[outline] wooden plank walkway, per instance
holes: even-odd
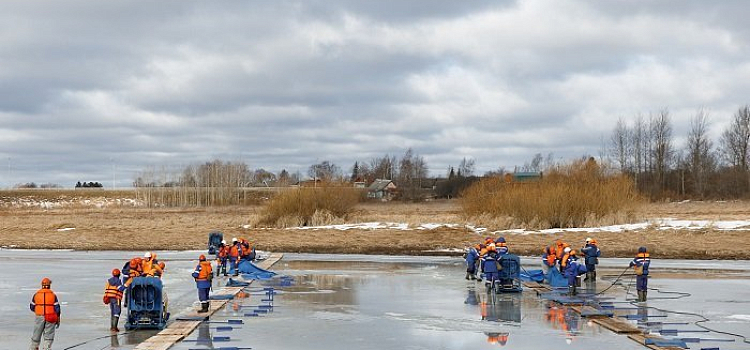
[[[200,325],[201,321],[185,320],[179,320],[170,323],[165,329],[138,345],[134,350],[166,350],[189,335]],[[199,313],[195,310],[178,316],[179,317],[204,317],[211,316],[227,304],[230,300],[211,300],[208,313]],[[263,269],[268,269],[282,258],[284,254],[278,253],[273,253],[266,259],[256,265]],[[218,291],[211,294],[213,295],[236,295],[246,287],[224,287]]]

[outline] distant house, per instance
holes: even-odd
[[[513,183],[522,182],[534,182],[542,179],[544,173],[540,172],[517,172],[513,173],[505,173],[504,177],[505,182],[508,183],[515,182]]]
[[[392,180],[381,179],[377,179],[368,187],[367,196],[369,198],[385,200],[390,200],[394,198],[397,192],[397,188]]]

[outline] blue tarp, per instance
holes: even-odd
[[[269,279],[276,275],[274,272],[262,269],[251,263],[250,261],[245,260],[240,262],[238,268],[240,273],[245,280],[254,279]]]
[[[543,282],[545,278],[544,274],[542,270],[523,270],[520,274],[520,276],[521,280],[526,281],[531,281],[539,283]]]
[[[540,283],[546,280],[548,284],[552,287],[567,287],[568,285],[567,279],[555,268],[550,268],[548,274],[545,276],[541,270],[525,270],[520,273],[520,279],[526,281],[532,281]]]
[[[550,286],[555,287],[567,287],[568,285],[567,279],[555,268],[550,268],[546,278]]]

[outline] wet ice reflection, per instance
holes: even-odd
[[[272,312],[256,317],[247,317],[241,330],[231,332],[233,340],[221,346],[250,346],[257,349],[492,349],[504,346],[515,349],[537,349],[541,346],[573,346],[577,349],[598,349],[602,348],[637,349],[643,348],[624,337],[615,335],[583,320],[573,311],[539,299],[534,293],[493,295],[485,293],[483,285],[463,280],[462,266],[449,259],[397,262],[339,261],[299,261],[290,259],[274,266],[275,272],[293,277],[293,282],[282,283],[279,279],[254,284],[248,298],[233,301],[228,308],[213,319],[242,318],[245,308],[259,305],[263,294],[257,292],[261,286],[274,286],[278,291]],[[175,349],[210,348],[180,343]]]

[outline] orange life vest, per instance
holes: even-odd
[[[57,323],[59,320],[59,316],[55,310],[55,306],[59,306],[55,293],[50,289],[46,288],[42,288],[37,291],[32,300],[34,307],[34,311],[37,316],[44,316],[46,322]]]
[[[233,244],[229,251],[229,255],[234,258],[235,258],[239,257],[239,253],[238,244]]]
[[[218,252],[218,258],[222,259],[227,257],[229,254],[229,247],[225,245],[226,246],[220,247],[220,248]]]
[[[196,281],[207,281],[210,275],[211,277],[212,273],[212,267],[210,262],[208,261],[201,261],[200,264],[201,269],[200,270],[197,279],[196,277]]]
[[[120,303],[123,297],[123,292],[119,290],[120,286],[112,285],[107,280],[105,287],[104,298],[104,303],[107,304],[109,303],[109,299],[114,298]]]
[[[555,261],[557,257],[555,249],[552,248],[552,247],[548,247],[550,248],[547,248],[547,255],[546,259],[548,267],[549,266],[554,266]]]

